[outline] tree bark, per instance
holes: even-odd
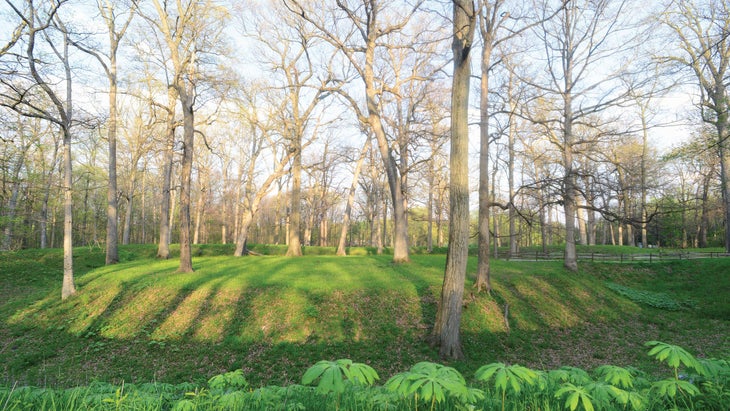
[[[287,237],[288,246],[286,255],[295,257],[302,256],[301,233],[301,175],[302,171],[301,144],[301,137],[295,136],[292,140],[292,150],[296,150],[292,159],[291,179],[292,183],[290,195],[290,205],[289,222],[288,239]]]
[[[453,36],[452,49],[454,57],[453,81],[451,98],[452,102],[450,172],[450,213],[449,244],[440,303],[433,332],[439,347],[440,357],[457,359],[463,357],[460,333],[460,323],[462,311],[464,287],[468,255],[469,223],[468,144],[468,112],[470,72],[470,54],[475,26],[475,13],[473,0],[454,0],[453,11]]]
[[[489,88],[489,69],[491,50],[491,41],[485,40],[486,46],[483,46],[481,64],[480,93],[480,140],[479,163],[479,179],[478,200],[479,204],[478,217],[478,251],[477,274],[474,286],[478,292],[484,291],[491,292],[490,269],[490,213],[489,166],[489,100],[488,96]]]
[[[178,95],[181,101],[183,117],[183,152],[181,168],[180,211],[179,209],[180,227],[180,263],[178,271],[182,273],[188,273],[193,272],[191,246],[191,217],[190,213],[191,201],[191,185],[193,158],[194,138],[194,120],[193,99],[188,90],[184,91],[178,89]]]
[[[74,280],[73,267],[73,191],[72,187],[73,183],[72,168],[71,143],[70,130],[64,129],[63,148],[64,176],[63,188],[64,198],[64,232],[63,247],[64,253],[62,292],[62,300],[64,300],[72,295],[76,292]]]
[[[405,263],[409,261],[407,211],[405,207],[405,199],[404,188],[398,172],[398,166],[389,145],[381,120],[377,98],[378,92],[375,88],[375,78],[373,70],[375,39],[370,39],[373,44],[367,48],[366,57],[365,77],[368,115],[368,122],[375,136],[385,169],[392,201],[394,226],[393,233],[393,263]]]
[[[159,232],[159,239],[157,257],[163,259],[168,259],[170,254],[169,247],[171,236],[171,226],[170,222],[171,212],[171,203],[172,173],[174,157],[175,128],[175,110],[177,97],[177,93],[173,87],[168,87],[168,101],[166,125],[166,146],[164,154],[163,165],[161,195],[160,221]]]
[[[113,52],[110,53],[109,78],[109,98],[108,149],[109,160],[108,169],[107,208],[106,243],[106,250],[105,265],[115,264],[119,261],[118,252],[118,207],[117,194],[118,190],[117,185],[117,146],[118,123],[117,114],[117,64],[115,42],[111,44]],[[110,39],[114,39],[113,30],[110,30]]]

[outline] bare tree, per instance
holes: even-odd
[[[660,19],[670,30],[683,53],[666,56],[669,61],[679,64],[689,69],[699,83],[702,120],[715,128],[715,136],[707,141],[707,147],[716,151],[720,161],[720,181],[724,204],[725,232],[724,242],[726,251],[730,253],[730,196],[730,99],[728,94],[730,74],[730,5],[724,0],[698,0],[686,1],[670,1]]]
[[[479,291],[491,291],[489,254],[490,250],[490,209],[493,205],[489,187],[489,160],[490,142],[492,138],[489,127],[492,116],[490,112],[490,75],[496,65],[503,62],[504,58],[493,61],[493,52],[506,42],[518,36],[530,28],[540,23],[540,19],[532,18],[528,19],[528,12],[519,9],[518,5],[505,0],[480,0],[478,7],[478,27],[482,42],[480,65],[480,94],[479,107],[480,111],[479,176],[479,211],[477,228],[478,232],[478,262],[477,275],[474,286]],[[542,20],[552,17],[548,12]]]
[[[536,74],[537,80],[522,78],[538,90],[540,102],[554,104],[552,111],[545,110],[529,115],[530,119],[541,126],[555,148],[560,152],[563,171],[561,190],[565,224],[565,256],[564,265],[568,270],[578,271],[575,227],[579,192],[577,163],[579,153],[595,144],[595,137],[607,138],[608,134],[596,133],[584,133],[585,138],[578,135],[575,126],[601,128],[599,114],[629,99],[627,92],[620,89],[618,80],[626,71],[626,62],[618,57],[622,52],[636,45],[634,38],[623,32],[631,27],[626,21],[630,18],[625,9],[627,1],[582,1],[558,2],[546,1],[538,6],[545,15],[556,14],[553,18],[543,20],[533,32],[539,38],[542,49],[541,57],[546,63],[545,72]]]
[[[117,152],[118,116],[117,99],[118,89],[117,60],[120,43],[135,15],[136,0],[131,0],[132,4],[127,6],[125,10],[120,11],[121,2],[106,0],[97,0],[97,7],[107,30],[109,44],[108,49],[105,53],[93,46],[88,45],[81,41],[73,41],[73,45],[94,57],[102,66],[108,81],[109,116],[107,129],[109,159],[108,170],[106,252],[106,265],[115,264],[119,261],[117,244],[118,238],[117,164]]]
[[[274,182],[288,171],[287,166],[295,153],[288,149],[282,140],[282,130],[277,128],[275,124],[280,115],[270,112],[274,108],[279,108],[261,101],[262,93],[271,92],[272,88],[258,85],[244,91],[243,98],[238,101],[238,118],[241,152],[239,163],[239,182],[242,186],[242,193],[238,193],[237,203],[241,203],[237,209],[235,217],[237,222],[235,256],[242,256],[248,253],[247,244],[249,228]],[[257,177],[262,171],[262,160],[274,164],[264,172],[266,176],[262,182],[257,182]],[[269,110],[262,119],[263,107]]]
[[[315,110],[332,91],[324,91],[325,87],[331,88],[333,75],[329,74],[318,78],[317,73],[317,58],[324,56],[317,48],[317,38],[309,29],[307,23],[285,9],[275,7],[270,15],[262,15],[256,25],[256,40],[264,46],[262,53],[269,62],[267,67],[281,78],[281,84],[273,86],[281,89],[283,109],[278,112],[283,116],[280,120],[286,127],[286,135],[289,140],[289,148],[293,153],[291,169],[291,186],[289,196],[289,228],[287,242],[287,256],[301,256],[301,200],[302,150],[312,143],[317,135],[306,135],[311,128],[310,123]]]
[[[341,87],[338,92],[349,104],[355,113],[360,123],[368,127],[375,137],[384,166],[390,190],[393,210],[394,234],[393,261],[397,263],[409,261],[406,195],[395,150],[388,138],[385,128],[381,103],[385,92],[392,86],[386,82],[387,78],[384,73],[378,73],[378,65],[382,56],[381,52],[391,47],[404,47],[403,43],[396,46],[395,41],[404,31],[424,1],[420,0],[407,7],[390,7],[388,3],[382,0],[365,0],[337,1],[335,6],[329,9],[298,0],[286,0],[287,7],[294,13],[307,21],[316,29],[317,35],[329,43],[335,50],[339,52],[361,81],[364,90],[353,93],[346,93]],[[363,109],[355,96],[365,94],[365,109]],[[344,79],[332,79],[341,83]]]
[[[346,250],[345,248],[347,235],[350,225],[351,216],[357,185],[364,161],[369,150],[371,143],[369,138],[367,138],[365,143],[360,151],[353,174],[353,177],[351,185],[348,191],[347,201],[337,248],[336,255],[342,256],[346,255]]]
[[[55,124],[62,133],[64,176],[63,182],[64,206],[64,264],[61,296],[64,300],[76,292],[73,270],[73,184],[71,148],[74,120],[71,62],[69,51],[70,43],[68,30],[59,16],[59,10],[65,2],[50,2],[40,6],[28,0],[22,8],[6,0],[16,14],[24,23],[24,49],[16,55],[18,63],[11,76],[0,76],[0,83],[3,87],[0,97],[0,105],[10,108],[25,116],[39,118]],[[61,80],[62,88],[54,89],[54,81],[49,80],[46,64],[50,64],[48,58],[53,58],[62,70],[58,76]],[[47,58],[39,58],[38,41],[49,48]]]
[[[167,86],[173,90],[180,104],[183,117],[182,124],[183,129],[180,198],[180,272],[192,272],[191,235],[191,184],[193,161],[195,126],[195,107],[201,81],[204,75],[201,71],[207,53],[212,53],[219,47],[222,40],[223,25],[227,19],[228,13],[223,7],[210,0],[177,2],[173,7],[165,1],[151,0],[155,13],[142,13],[143,17],[161,34],[166,54],[171,66],[171,77]]]

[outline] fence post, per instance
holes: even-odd
[[[652,253],[649,253],[649,257],[650,263],[652,263],[652,259],[653,255]]]

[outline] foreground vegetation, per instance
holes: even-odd
[[[346,359],[334,361],[320,361],[306,371],[300,384],[285,387],[271,386],[251,389],[241,369],[215,376],[204,385],[185,383],[175,385],[162,383],[115,385],[95,382],[88,386],[64,389],[0,387],[0,401],[3,410],[30,409],[74,410],[79,409],[95,410],[124,409],[151,410],[267,410],[344,409],[348,410],[441,409],[526,410],[530,409],[609,410],[663,410],[672,409],[725,410],[730,403],[730,363],[726,360],[699,360],[680,347],[651,340],[649,355],[668,366],[671,371],[664,379],[656,379],[637,369],[606,365],[596,368],[591,374],[579,368],[565,367],[545,372],[516,365],[493,363],[480,367],[476,372],[472,385],[454,368],[431,362],[420,362],[406,371],[394,375],[382,386],[373,385],[380,377],[372,367]]]
[[[582,263],[580,274],[566,273],[559,262],[493,262],[493,295],[467,295],[462,328],[467,360],[442,365],[427,340],[434,315],[444,264],[444,255],[414,255],[412,264],[392,265],[388,256],[372,256],[364,249],[350,251],[361,256],[339,257],[323,255],[327,250],[311,249],[300,260],[276,256],[232,258],[226,246],[197,247],[194,274],[176,274],[177,261],[155,261],[153,247],[133,246],[121,248],[122,264],[105,268],[103,250],[82,248],[76,250],[78,295],[60,302],[60,250],[28,250],[2,254],[0,261],[0,364],[0,409],[24,409],[22,404],[43,404],[60,409],[75,409],[61,401],[116,408],[153,409],[202,406],[226,408],[225,401],[236,398],[252,407],[270,400],[284,408],[302,406],[313,408],[327,397],[331,408],[381,409],[383,404],[414,407],[429,394],[400,398],[422,372],[427,380],[452,376],[469,388],[470,402],[445,392],[441,407],[471,404],[488,409],[500,409],[503,396],[509,409],[588,408],[582,397],[603,410],[609,402],[618,408],[622,394],[604,383],[639,397],[644,405],[658,409],[676,401],[680,408],[711,409],[710,402],[728,405],[727,362],[708,358],[730,359],[729,259],[714,259],[643,264]],[[339,395],[300,385],[309,368],[320,359],[350,358],[377,371],[384,384],[369,388],[347,383]],[[659,340],[683,347],[703,361],[671,365],[669,357],[647,356],[644,342]],[[606,381],[605,370],[629,373],[619,383]],[[497,375],[514,376],[498,384]],[[493,375],[480,367],[492,363]],[[595,389],[611,391],[604,398]],[[400,375],[405,385],[391,382]]]

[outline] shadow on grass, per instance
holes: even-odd
[[[43,285],[43,281],[58,281],[58,272],[37,276],[38,287],[23,309],[1,306],[5,313],[12,308],[13,318],[1,332],[0,358],[2,378],[23,383],[71,385],[97,378],[108,381],[156,381],[174,382],[200,380],[237,368],[243,368],[253,385],[297,383],[304,370],[320,359],[348,358],[370,364],[386,377],[424,360],[438,361],[436,353],[425,341],[435,318],[444,262],[443,256],[417,256],[412,264],[393,265],[389,256],[340,257],[314,256],[297,259],[282,257],[202,257],[194,258],[195,274],[176,274],[177,261],[147,260],[100,268],[78,276],[79,294],[62,303],[57,296],[58,286]],[[520,265],[494,262],[493,281],[500,298],[511,305],[511,333],[507,334],[501,324],[501,305],[492,297],[478,295],[464,310],[462,336],[469,361],[455,364],[461,371],[494,361],[520,362],[538,368],[561,361],[569,365],[582,365],[565,359],[587,362],[614,359],[609,349],[590,349],[614,338],[634,335],[630,327],[605,327],[599,322],[626,316],[635,306],[601,288],[602,280],[594,281],[584,274],[568,275],[548,264]],[[641,339],[656,330],[644,327]]]

